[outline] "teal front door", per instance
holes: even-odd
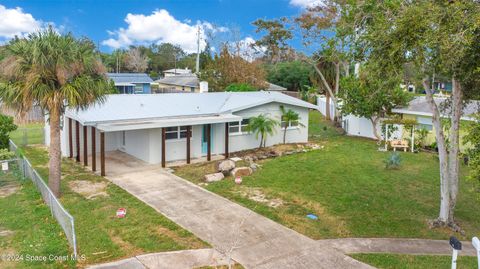
[[[208,130],[207,131],[208,125],[203,125],[202,132],[202,138],[201,142],[202,150],[202,155],[206,155],[208,150],[207,134]],[[210,136],[211,146],[211,150],[213,149],[214,141],[213,137],[214,129],[214,125],[211,125]]]

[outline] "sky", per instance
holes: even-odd
[[[251,23],[259,18],[269,19],[299,15],[308,6],[317,4],[322,0],[155,0],[43,0],[1,0],[0,5],[0,42],[4,43],[16,35],[23,36],[33,31],[52,25],[61,33],[71,32],[77,36],[86,36],[99,45],[102,51],[108,52],[118,48],[125,48],[131,45],[137,45],[166,42],[178,45],[188,52],[195,52],[198,28],[204,37],[206,32],[214,32],[216,37],[229,35],[237,40],[242,40],[247,44],[259,37]],[[293,41],[292,46],[302,46],[297,42]],[[201,47],[206,44],[202,41]]]

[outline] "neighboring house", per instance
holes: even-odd
[[[124,94],[146,94],[151,93],[151,85],[153,81],[147,74],[143,73],[107,73],[107,77],[111,79],[114,83],[119,93]]]
[[[154,82],[158,85],[158,92],[162,93],[181,92],[199,92],[200,90],[198,77],[194,74],[188,74],[190,75],[185,75],[167,76]]]
[[[163,71],[164,77],[174,76],[183,75],[192,75],[192,71],[191,70],[187,68],[183,69],[180,69],[176,68],[178,69],[171,69]]]
[[[241,93],[225,92],[184,94],[180,93],[140,95],[109,95],[102,104],[95,104],[84,110],[70,109],[66,111],[61,136],[63,156],[83,156],[92,154],[92,142],[95,141],[95,152],[121,151],[151,164],[163,164],[173,161],[188,161],[192,158],[206,157],[209,161],[212,155],[221,155],[227,158],[230,153],[259,147],[260,139],[246,129],[250,118],[263,114],[280,122],[281,118],[280,106],[296,111],[301,116],[300,124],[293,124],[287,129],[286,142],[291,143],[308,143],[308,125],[309,109],[317,109],[315,105],[275,92],[245,92]],[[267,137],[266,146],[283,143],[283,131],[278,124],[275,135]],[[105,153],[96,159],[105,160]],[[44,142],[49,143],[47,136]],[[45,128],[49,128],[47,120]]]
[[[408,107],[396,108],[392,110],[393,113],[400,114],[402,118],[407,119],[412,119],[417,121],[416,129],[425,129],[429,132],[426,138],[426,144],[430,144],[436,142],[435,135],[435,131],[433,126],[432,117],[432,111],[428,102],[424,96],[420,96],[422,97],[417,97],[409,103]],[[462,121],[471,121],[475,120],[473,115],[480,111],[480,101],[471,101],[465,106],[463,110],[463,114],[461,118]],[[441,97],[435,97],[435,101],[437,106],[441,107],[446,105],[447,98]],[[442,112],[442,117],[448,117],[449,111],[447,108],[443,114]],[[460,128],[460,141],[465,134]],[[465,148],[461,140],[460,149],[462,150]]]
[[[416,129],[427,129],[429,132],[425,141],[427,145],[435,142],[435,134],[432,119],[432,112],[425,96],[419,96],[412,100],[407,107],[400,107],[392,110],[393,113],[401,115],[402,118],[407,119],[412,119],[417,121]],[[369,119],[364,118],[351,115],[342,116],[342,126],[346,133],[349,135],[365,137],[374,139],[373,130],[373,126]],[[480,108],[480,101],[472,101],[466,105],[463,111],[462,121],[472,121],[474,114],[478,112]],[[324,115],[326,115],[326,99],[322,96],[317,97],[317,104],[320,112]],[[391,136],[395,138],[400,138],[408,135],[403,132],[402,126],[398,126],[398,130]],[[438,106],[441,106],[445,104],[446,98],[439,97],[435,97],[435,101]],[[334,115],[335,109],[332,102],[330,104],[330,115]],[[384,135],[381,131],[381,126],[377,126],[379,134]],[[447,117],[447,113],[443,113],[442,116]],[[463,136],[462,130],[459,135]],[[461,149],[463,149],[464,145],[461,145]]]

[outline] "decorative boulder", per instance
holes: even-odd
[[[217,166],[217,170],[225,175],[228,175],[236,166],[234,161],[230,160],[225,160],[220,162],[219,162]]]
[[[252,175],[253,171],[250,167],[237,167],[232,170],[231,174],[233,177],[237,177],[240,176],[240,177]]]
[[[208,174],[204,176],[205,181],[208,182],[213,182],[220,181],[225,178],[223,173],[214,173],[212,174]]]

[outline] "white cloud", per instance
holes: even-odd
[[[43,24],[41,21],[35,19],[30,13],[26,13],[19,7],[9,9],[2,5],[0,5],[0,38],[8,39],[12,38],[16,36],[23,36],[28,33],[41,29]]]
[[[180,21],[175,18],[165,9],[155,10],[151,15],[135,14],[128,13],[125,20],[128,26],[127,28],[120,28],[117,30],[108,32],[112,37],[102,42],[102,44],[113,48],[120,48],[132,45],[144,44],[153,42],[157,43],[166,42],[178,45],[187,52],[197,52],[197,27],[200,27],[200,31],[203,36],[206,30],[213,31],[227,31],[225,27],[215,28],[211,23],[198,21],[195,25],[188,20]],[[206,43],[203,39],[201,42],[201,50],[205,47]]]
[[[290,5],[302,8],[307,8],[323,5],[324,1],[322,0],[290,0]]]

